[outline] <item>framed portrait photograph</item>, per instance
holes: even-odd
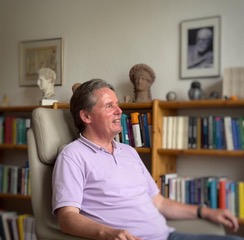
[[[56,72],[56,77],[55,86],[62,86],[63,54],[63,47],[62,38],[54,38],[52,39],[35,40],[29,41],[24,41],[20,42],[19,47],[19,86],[37,86],[38,72],[41,68],[49,68]]]
[[[180,24],[180,79],[199,78],[207,78],[216,77],[220,76],[220,16],[216,16],[212,17],[198,19],[182,21]]]

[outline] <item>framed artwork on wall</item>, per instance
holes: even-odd
[[[207,78],[216,77],[220,76],[220,16],[216,16],[212,17],[198,19],[182,21],[180,25],[180,79],[201,78]]]
[[[62,38],[54,38],[52,39],[35,40],[29,41],[24,41],[20,42],[19,47],[19,86],[37,86],[38,70],[42,68],[50,68],[55,71],[56,77],[55,86],[62,86],[62,77],[63,63],[63,47]]]

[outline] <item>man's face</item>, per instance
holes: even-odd
[[[212,39],[212,34],[211,30],[207,29],[201,29],[200,31],[199,29],[197,36],[197,40],[196,44],[197,50],[199,53],[203,53],[207,51],[208,51],[208,49],[211,43]]]
[[[97,100],[95,106],[93,106],[91,112],[88,113],[90,118],[90,124],[89,124],[95,134],[102,139],[106,138],[109,139],[114,138],[116,134],[120,133],[122,129],[120,120],[122,111],[119,107],[118,104],[118,99],[115,93],[115,92],[108,88],[101,88],[103,89],[96,90],[95,93],[95,97]]]

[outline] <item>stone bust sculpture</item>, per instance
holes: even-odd
[[[155,74],[152,68],[149,66],[145,64],[136,64],[131,68],[129,73],[130,81],[133,83],[134,87],[134,93],[135,95],[134,102],[148,102],[152,100],[151,93],[151,86],[155,79]]]
[[[37,84],[42,92],[43,92],[43,94],[42,98],[46,99],[51,97],[55,95],[54,88],[55,81],[56,79],[56,75],[55,71],[50,68],[41,68],[38,72],[38,77]]]

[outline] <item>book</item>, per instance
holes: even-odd
[[[21,240],[25,240],[25,234],[24,223],[24,219],[30,216],[29,214],[22,214],[18,215],[17,223],[18,227],[19,239]]]
[[[234,150],[233,139],[232,130],[231,121],[231,117],[229,116],[225,116],[224,119],[224,128],[225,132],[226,148],[228,150]]]
[[[0,144],[3,144],[4,142],[4,116],[2,115],[0,115]]]
[[[217,192],[217,178],[215,177],[213,177],[208,179],[209,191],[209,197],[210,203],[209,207],[215,209],[216,209],[218,205]]]
[[[167,137],[168,133],[168,118],[167,116],[163,116],[162,119],[162,147],[163,149],[167,149],[168,147],[168,142],[167,138],[169,137]]]
[[[128,115],[127,115],[123,113],[122,112],[121,118],[122,134],[122,140],[121,138],[122,143],[130,145],[129,144],[129,137],[128,132],[127,121]]]
[[[151,112],[147,112],[148,127],[149,136],[150,146],[152,146],[152,119]]]
[[[239,138],[240,144],[241,151],[242,150],[244,150],[244,117],[240,117],[238,118],[239,126],[239,132],[240,140]]]
[[[209,140],[208,135],[209,131],[208,130],[208,117],[202,117],[202,148],[204,149],[208,149],[208,138]]]
[[[135,147],[140,147],[144,146],[142,144],[142,140],[140,127],[139,122],[139,112],[134,112],[132,113],[131,114],[131,118],[133,134],[134,139]]]
[[[237,122],[235,118],[231,118],[231,124],[232,132],[233,142],[234,150],[238,150],[240,149],[239,136],[238,137],[239,131],[237,126]]]
[[[8,224],[8,218],[9,218],[13,216],[17,216],[17,213],[14,211],[8,211],[4,212],[1,216],[3,224],[3,226],[5,237],[6,240],[10,240],[11,239],[10,236],[10,230]]]
[[[224,149],[226,148],[224,133],[223,119],[220,117],[216,116],[214,120],[214,142],[213,144],[215,149]]]
[[[209,115],[208,118],[208,147],[209,149],[213,149],[214,147],[214,139],[213,135],[214,129],[213,131],[214,123],[214,119],[213,115]]]
[[[173,149],[173,125],[174,125],[173,123],[174,119],[173,121],[174,117],[172,116],[168,116],[167,121],[167,149]]]
[[[227,190],[226,192],[227,184],[226,185],[227,180],[225,179],[220,179],[219,182],[219,194],[218,198],[219,204],[218,203],[219,208],[224,209],[228,208],[227,207],[226,198],[227,200],[227,192],[226,194]]]
[[[177,125],[176,131],[176,135],[175,137],[177,141],[176,144],[176,149],[184,149],[185,145],[184,147],[184,137],[185,139],[184,130],[184,116],[178,116],[176,120],[177,122],[176,127]]]
[[[244,219],[244,182],[242,181],[238,183],[239,193],[239,217],[240,219]]]
[[[3,221],[2,216],[6,211],[2,210],[0,210],[0,239],[2,240],[6,240],[4,229]]]
[[[169,180],[170,178],[174,178],[178,176],[178,174],[176,173],[167,173],[169,174],[164,174],[160,176],[161,180],[161,192],[164,197],[169,197]]]
[[[202,147],[202,119],[201,117],[197,117],[197,141],[196,145],[197,143],[196,147],[197,149],[201,149]]]
[[[144,146],[145,147],[151,147],[150,142],[150,138],[148,124],[148,118],[146,113],[141,113],[139,116],[141,120],[142,128],[142,135]]]

